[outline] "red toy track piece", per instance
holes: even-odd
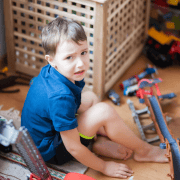
[[[32,172],[30,175],[30,180],[41,180],[41,178],[40,178],[34,174]]]
[[[65,176],[64,180],[97,180],[93,178],[86,175],[72,172],[70,173],[69,173]]]

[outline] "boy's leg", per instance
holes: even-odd
[[[78,116],[78,128],[79,132],[85,135],[90,137],[96,134],[98,131],[100,127],[104,127],[106,133],[109,139],[130,149],[134,151],[134,159],[138,161],[145,161],[164,162],[168,162],[168,159],[164,156],[167,150],[163,150],[156,146],[153,146],[142,140],[137,137],[130,128],[129,129],[120,117],[119,117],[117,113],[112,107],[105,103],[100,103],[96,104]]]
[[[118,144],[112,141],[107,137],[99,136],[97,136],[97,140],[93,143],[92,151],[98,155],[99,155],[116,159],[121,159],[126,160],[131,157],[131,156],[133,152],[133,151],[125,147],[120,144]]]
[[[98,97],[95,95],[96,94],[90,91],[86,91],[82,93],[81,96],[81,104],[77,112],[79,114],[80,114],[84,112],[94,105],[98,103],[99,101]]]
[[[84,112],[94,105],[100,102],[99,101],[99,100],[96,94],[91,91],[86,91],[82,93],[81,96],[81,104],[77,112],[79,114],[83,113]],[[104,128],[105,127],[100,127],[97,133],[97,135],[100,135],[107,136],[105,131]]]
[[[108,138],[103,126],[99,128],[96,134],[99,135],[100,135],[96,141],[93,145],[93,150],[96,154],[112,158],[123,159],[127,159],[131,156],[132,152],[133,151],[121,145],[114,142],[113,142]],[[83,92],[81,96],[81,105],[79,109],[78,108],[78,113],[79,115],[87,110],[91,107],[99,102],[99,100],[97,96],[92,92],[90,91],[85,91],[87,92]],[[104,137],[101,136],[106,136],[106,138]]]

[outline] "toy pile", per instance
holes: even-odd
[[[149,64],[148,64],[144,71],[139,74],[140,75],[135,75],[132,77],[124,81],[120,84],[120,89],[123,90],[123,94],[126,96],[133,96],[137,95],[137,97],[139,97],[138,94],[139,86],[138,88],[138,83],[139,81],[147,76],[149,76],[156,81],[163,81],[159,78],[155,79],[154,74],[155,72],[157,75],[158,71],[157,73],[157,68],[152,66]]]
[[[148,33],[148,37],[144,50],[145,55],[157,66],[163,68],[169,66],[173,64],[180,64],[180,10],[180,1],[178,0],[150,0],[152,1],[151,5],[149,30]]]
[[[156,79],[154,77],[154,73],[158,74],[157,73],[157,69],[154,65],[154,68],[152,65],[148,64],[144,71],[139,74],[140,75],[135,75],[132,77],[122,82],[119,86],[122,91],[123,89],[123,94],[126,96],[133,96],[137,95],[138,98],[138,90],[139,88],[137,83],[142,79],[146,77],[147,76],[151,76],[152,79]],[[119,94],[114,91],[112,89],[108,91],[108,97],[114,104],[119,106],[120,104],[120,98]],[[159,77],[156,81],[162,81]]]

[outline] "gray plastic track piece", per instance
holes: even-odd
[[[148,141],[147,140],[145,136],[144,132],[139,119],[138,114],[135,109],[133,102],[129,99],[128,98],[127,102],[131,111],[132,111],[132,115],[135,122],[136,123],[141,136],[144,141]]]
[[[148,113],[149,115],[150,113],[150,112],[147,106],[146,108],[139,110],[135,110],[135,108],[133,103],[129,98],[127,101],[127,105],[128,104],[131,111],[132,111],[132,115],[135,123],[136,123],[142,139],[147,142],[149,143],[152,142],[159,140],[159,136],[157,136],[153,138],[147,139],[145,136],[144,132],[148,130],[151,130],[156,131],[155,128],[153,121],[151,124],[144,126],[141,125],[139,118],[140,115]],[[166,120],[167,122],[171,121],[172,118],[168,116],[166,116]]]

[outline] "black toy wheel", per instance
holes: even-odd
[[[0,144],[0,151],[4,152],[5,153],[11,152],[12,150],[12,145],[10,145],[6,147]]]

